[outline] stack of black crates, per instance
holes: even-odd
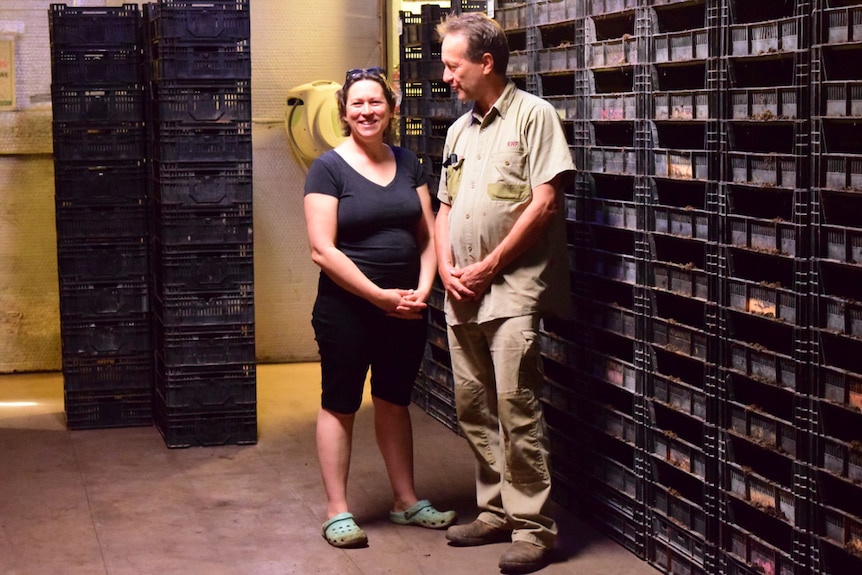
[[[811,222],[811,363],[811,436],[812,490],[815,567],[817,575],[859,572],[861,561],[848,561],[847,556],[862,557],[862,361],[862,238],[862,222],[859,217],[862,201],[862,77],[859,64],[862,53],[862,2],[816,0],[814,4],[811,57]]]
[[[575,320],[545,322],[541,341],[547,385],[543,402],[551,434],[556,500],[583,515],[636,554],[664,572],[709,575],[839,575],[862,572],[862,312],[862,193],[862,72],[862,3],[858,0],[531,0],[497,3],[494,14],[511,40],[509,75],[521,87],[551,101],[561,116],[579,172],[566,194]],[[416,150],[428,154],[436,144],[433,124],[412,122],[423,127]],[[438,353],[435,380],[446,381],[444,354]],[[443,319],[432,314],[432,347]],[[442,95],[430,119],[444,119]],[[439,178],[441,157],[427,160]]]
[[[454,2],[451,8],[428,4],[421,6],[419,14],[403,11],[399,14],[401,22],[401,46],[399,66],[401,94],[400,111],[400,144],[416,153],[425,168],[429,187],[436,207],[436,195],[442,164],[443,146],[448,126],[469,108],[452,97],[450,86],[443,81],[443,67],[441,59],[441,45],[436,33],[436,25],[449,10],[456,13],[486,11],[486,1],[466,1]],[[453,430],[457,430],[454,402],[454,384],[451,372],[443,307],[443,289],[438,280],[429,299],[429,313],[428,342],[421,369],[414,388],[413,401],[424,410]]]
[[[147,93],[152,186],[151,247],[153,329],[155,352],[154,419],[168,447],[253,443],[257,440],[253,265],[250,19],[248,0],[164,0],[144,6],[148,71]]]
[[[151,425],[152,351],[150,334],[147,233],[147,183],[140,15],[137,5],[98,9],[69,7],[63,4],[51,4],[49,12],[51,55],[56,216],[62,357],[66,417],[69,429]]]

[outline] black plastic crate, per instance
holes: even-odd
[[[526,2],[521,2],[517,3],[506,3],[499,6],[495,6],[494,14],[494,18],[506,32],[518,31],[526,29],[527,23],[527,6]]]
[[[790,289],[766,283],[734,278],[728,278],[726,282],[728,293],[728,307],[756,316],[801,326],[803,316],[800,299],[800,294]]]
[[[703,559],[695,560],[685,552],[679,549],[679,544],[674,544],[654,536],[648,539],[646,545],[646,561],[661,571],[678,575],[707,575],[717,572],[704,566]],[[705,555],[702,548],[699,555]],[[670,531],[677,531],[673,527]]]
[[[235,364],[225,362],[211,365],[164,365],[159,361],[156,371],[156,391],[159,397],[158,401],[171,411],[209,413],[254,409],[256,405],[256,367],[254,362]]]
[[[799,487],[799,475],[804,469],[805,464],[788,453],[775,448],[779,440],[772,440],[773,445],[767,445],[749,436],[727,428],[719,431],[719,442],[721,487],[729,504],[735,501],[745,503],[736,507],[737,520],[755,525],[767,518],[778,519],[782,522],[778,527],[784,528],[787,523],[803,527],[805,518],[804,505],[797,499],[805,494]],[[757,488],[752,490],[752,484]]]
[[[724,548],[724,552],[720,554],[721,572],[730,575],[761,575],[765,573],[776,575],[805,575],[805,570],[792,560],[791,556],[786,552],[738,526],[726,523],[722,525]]]
[[[53,126],[53,149],[55,161],[84,161],[92,163],[126,160],[139,160],[147,157],[145,130],[143,122],[109,125],[92,125],[73,123],[61,123],[55,122]]]
[[[595,302],[589,306],[576,306],[581,308],[579,320],[580,319],[588,326],[626,337],[634,339],[636,335],[636,328],[638,317],[635,311],[616,305]]]
[[[664,33],[655,33],[650,36],[653,62],[658,64],[688,62],[695,60],[704,60],[710,56],[710,41],[711,31],[707,28],[695,28],[686,30]]]
[[[224,124],[202,124],[193,126],[183,125],[162,125],[158,127],[158,135],[153,146],[153,158],[160,162],[190,163],[195,162],[244,162],[252,160],[252,134],[250,122],[233,122]]]
[[[807,227],[785,221],[768,220],[743,216],[727,215],[725,223],[725,241],[727,245],[744,248],[762,253],[795,257],[800,257],[804,254],[807,247]]]
[[[57,200],[83,206],[89,204],[134,205],[146,201],[148,188],[148,175],[146,167],[142,162],[116,162],[94,165],[87,163],[57,161],[54,165],[55,195]]]
[[[709,172],[709,152],[700,150],[662,149],[656,148],[652,152],[653,160],[653,168],[652,175],[658,178],[666,178],[676,180],[708,181],[710,177]],[[631,170],[636,170],[634,165]],[[631,172],[635,176],[635,171]]]
[[[575,465],[585,465],[578,468],[578,473],[584,473],[591,478],[633,499],[637,498],[642,491],[643,480],[638,476],[636,472],[625,465],[612,459],[605,457],[598,453],[587,451],[584,455],[584,460]],[[568,453],[559,449],[556,453],[561,457],[566,457]]]
[[[149,274],[147,243],[141,238],[98,243],[82,242],[60,242],[58,246],[58,269],[60,282],[103,282],[113,280],[122,280],[141,281]]]
[[[238,290],[234,293],[190,292],[159,294],[153,304],[155,314],[162,325],[169,327],[222,325],[232,322],[251,325],[254,321],[254,297],[250,291],[243,292]]]
[[[59,3],[50,5],[48,13],[49,19],[49,33],[51,44],[57,47],[80,46],[120,46],[139,45],[141,41],[141,16],[139,8],[136,4],[124,4],[120,7],[73,7]]]
[[[144,122],[144,94],[142,85],[134,85],[90,88],[84,87],[52,86],[52,111],[54,121],[59,122],[81,123],[89,125],[96,123]]]
[[[254,278],[253,251],[251,245],[205,246],[197,246],[189,248],[165,246],[156,240],[153,253],[155,273],[159,294],[165,293],[165,289],[235,293],[252,293],[249,287],[243,287],[243,291],[236,291],[238,286],[252,286]]]
[[[75,203],[57,200],[56,205],[56,219],[57,239],[61,244],[70,240],[89,240],[126,239],[146,237],[149,229],[146,205],[134,205],[130,206],[97,204],[93,205],[79,205]]]
[[[158,4],[152,22],[152,37],[156,42],[167,39],[186,42],[230,43],[250,38],[250,17],[247,0],[243,3],[237,2],[224,3],[214,2],[199,2],[189,0],[185,2],[163,2]]]
[[[650,287],[674,293],[682,296],[706,301],[710,298],[709,287],[711,278],[708,273],[695,267],[691,264],[681,264],[652,261],[649,266],[650,280]]]
[[[612,13],[632,10],[639,7],[640,0],[591,0],[588,2],[587,15],[598,16],[607,15]]]
[[[122,84],[141,84],[144,78],[143,57],[140,49],[103,49],[88,47],[59,49],[53,50],[51,56],[52,81],[54,86],[62,85],[84,87],[93,87],[99,85],[115,86]]]
[[[436,80],[443,77],[444,67],[439,55],[436,59],[430,60],[408,60],[404,62],[402,70],[403,78],[411,80]]]
[[[244,11],[249,10],[250,0],[157,0],[156,6],[160,9],[185,9],[206,8],[227,10]]]
[[[842,480],[851,482],[856,485],[862,484],[862,449],[859,449],[858,440],[848,441],[822,434],[816,434],[815,439],[816,446],[814,457],[815,466]],[[828,490],[828,482],[821,477],[820,483],[825,483]]]
[[[173,205],[193,207],[220,206],[228,206],[238,204],[248,204],[252,202],[252,172],[250,163],[223,162],[186,164],[157,162],[154,167],[155,184],[154,189],[154,198],[161,205]]]
[[[857,42],[862,40],[862,7],[858,6],[840,6],[838,7],[829,7],[823,10],[822,18],[825,29],[823,32],[824,35],[822,39],[824,44],[838,44],[850,42]]]
[[[442,397],[447,399],[454,408],[454,375],[449,367],[432,358],[427,357],[423,360],[421,368],[429,381],[429,388]],[[431,348],[431,346],[426,347]]]
[[[788,188],[796,188],[798,179],[797,168],[799,164],[799,158],[790,154],[736,152],[732,151],[727,153],[727,170],[730,182],[748,184],[760,186],[778,186]]]
[[[736,24],[731,24],[728,29],[728,56],[762,56],[785,52],[792,52],[808,48],[800,36],[801,28],[807,26],[800,17],[786,18],[766,21]]]
[[[672,320],[667,320],[653,316],[647,323],[647,340],[652,343],[670,352],[680,354],[703,361],[707,361],[709,336],[706,332],[699,329],[679,324]]]
[[[590,223],[624,229],[637,230],[638,226],[636,214],[636,205],[631,202],[613,200],[597,198],[591,198],[586,200],[587,221]]]
[[[546,357],[562,365],[577,365],[574,361],[577,352],[574,343],[560,336],[543,331],[539,332],[539,350],[543,357]]]
[[[706,212],[689,208],[674,207],[658,205],[648,208],[651,232],[669,234],[679,237],[696,240],[708,241],[710,237],[710,214]]]
[[[716,116],[715,106],[712,102],[711,92],[704,90],[676,90],[672,91],[654,92],[650,102],[651,117],[656,120],[707,120]],[[636,98],[635,93],[626,95],[632,99]]]
[[[448,351],[448,342],[446,329],[435,325],[429,322],[427,336],[427,341],[433,346],[437,347],[438,349]]]
[[[804,380],[799,377],[802,367],[800,363],[794,360],[791,356],[773,351],[760,344],[737,340],[729,336],[726,340],[727,365],[729,369],[758,381],[782,387],[792,391],[800,390]]]
[[[253,217],[250,205],[240,204],[226,207],[200,207],[188,208],[181,206],[158,206],[153,223],[152,236],[166,246],[186,246],[206,244],[214,245],[251,244],[253,231]]]
[[[62,351],[64,357],[103,357],[108,359],[114,356],[137,356],[151,352],[152,348],[149,317],[143,313],[137,316],[121,317],[101,317],[82,319],[62,319],[60,328]]]
[[[634,257],[623,254],[598,250],[586,249],[574,254],[574,261],[579,263],[579,267],[585,272],[603,279],[630,284],[636,284],[637,261]]]
[[[172,409],[166,406],[161,401],[155,400],[153,408],[153,419],[168,448],[185,448],[195,446],[210,446],[256,444],[258,437],[256,408],[249,408],[229,411],[191,412],[181,409]]]
[[[421,8],[432,7],[436,10],[436,15],[432,15],[430,10],[426,10],[425,13],[417,14],[406,11],[399,12],[399,18],[401,22],[401,37],[400,41],[402,57],[409,49],[412,45],[421,44],[428,44],[435,43],[439,45],[439,39],[436,34],[435,28],[436,24],[440,19],[440,6],[428,4]]]
[[[540,0],[536,2],[537,7],[535,15],[536,20],[535,25],[540,26],[552,26],[556,24],[564,24],[585,16],[584,3],[580,0]],[[512,19],[514,11],[514,18],[520,22],[520,28],[524,28],[526,24],[524,3],[518,4],[511,2],[506,2],[501,6],[495,6],[495,20],[500,12],[506,12],[508,7],[512,9],[508,11],[508,17]],[[507,4],[516,4],[515,6],[507,6]]]
[[[62,369],[65,391],[70,392],[100,392],[104,394],[126,391],[145,393],[151,395],[154,383],[154,365],[152,353],[127,356],[108,357],[98,356],[85,357],[77,356],[63,356],[62,361]]]
[[[704,573],[703,568],[707,545],[703,537],[686,529],[661,515],[653,513],[650,519],[653,542],[658,549],[659,553],[657,559],[661,560],[661,554],[665,553],[671,564],[675,567],[671,572],[676,573],[681,572],[678,566],[680,561],[689,561],[693,573]]]
[[[825,260],[829,260],[856,265],[862,264],[862,228],[826,225],[818,225],[814,231],[819,240],[819,251],[816,255]]]
[[[794,119],[803,116],[799,107],[798,96],[799,90],[792,86],[782,86],[780,87],[758,88],[745,88],[730,90],[729,95],[730,107],[728,111],[731,119],[740,120],[770,121]]]
[[[156,325],[154,329],[154,342],[156,353],[166,368],[243,363],[253,363],[255,359],[255,335],[254,324],[225,323],[213,325],[173,327]]]
[[[844,80],[836,81],[822,81],[819,85],[820,102],[816,102],[821,106],[819,114],[825,117],[834,118],[857,117],[862,116],[862,81],[855,80],[851,81]]]
[[[251,79],[251,57],[250,46],[247,41],[228,44],[190,44],[168,40],[163,40],[157,44],[152,63],[153,67],[152,76],[155,81],[178,80],[212,80]]]
[[[649,488],[650,494],[646,501],[648,506],[653,513],[658,513],[675,523],[684,527],[693,534],[697,534],[704,538],[707,534],[707,522],[711,519],[703,509],[701,504],[688,499],[679,491],[678,487],[664,486],[655,482],[650,482]]]
[[[804,455],[801,449],[797,449],[797,430],[790,422],[780,419],[765,410],[770,408],[753,405],[743,405],[737,402],[727,401],[725,406],[728,425],[727,429],[741,436],[758,445],[796,458]]]
[[[650,398],[678,412],[705,422],[708,416],[708,410],[707,406],[708,398],[705,392],[701,389],[682,381],[675,377],[669,377],[653,373],[649,379]]]
[[[603,353],[596,350],[588,350],[584,352],[587,356],[582,363],[584,372],[599,380],[619,387],[631,393],[642,393],[643,384],[634,365],[628,360],[609,353]],[[570,361],[567,365],[580,365]]]
[[[119,282],[99,283],[66,281],[61,275],[59,290],[59,304],[61,319],[66,320],[73,319],[96,318],[110,316],[128,316],[134,314],[146,314],[149,310],[149,297],[148,286],[145,281],[131,282]]]
[[[625,92],[621,93],[602,93],[590,94],[589,98],[590,110],[590,119],[594,121],[632,121],[637,119],[637,111],[636,107],[637,99],[637,95],[632,92]],[[567,106],[562,106],[566,118],[576,119],[576,112],[574,109],[570,114]]]
[[[457,13],[466,12],[487,12],[487,0],[452,0],[452,9]]]
[[[65,406],[66,422],[68,429],[87,429],[144,426],[152,425],[153,420],[152,399],[152,390],[141,391],[66,391],[64,400]]]
[[[190,124],[212,122],[251,122],[251,88],[249,80],[234,80],[221,82],[162,82],[153,84],[153,100],[156,122],[162,122]]]
[[[582,48],[573,45],[564,45],[538,50],[535,54],[536,68],[535,72],[539,74],[548,74],[564,72],[572,72],[583,67],[580,61],[583,56]],[[532,71],[528,60],[532,56],[532,52],[512,53],[513,58],[509,59],[509,73],[522,75]],[[519,63],[518,56],[522,56]]]
[[[818,181],[814,182],[817,186],[831,190],[855,192],[862,192],[862,155],[844,154],[829,154],[823,153],[815,156],[816,171],[819,175]]]
[[[852,411],[862,412],[862,374],[827,366],[821,365],[816,368],[817,397],[821,399],[835,404]],[[860,473],[859,481],[862,481],[862,473]]]
[[[646,426],[646,453],[661,461],[682,471],[691,477],[695,477],[702,481],[706,481],[707,465],[707,459],[702,448],[678,437],[674,430],[665,430],[652,426]]]

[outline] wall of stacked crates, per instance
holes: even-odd
[[[519,86],[544,97],[559,110],[579,172],[566,194],[575,320],[545,322],[541,344],[548,387],[543,401],[552,439],[556,500],[581,514],[649,563],[668,573],[751,575],[759,573],[837,575],[862,570],[862,383],[862,292],[862,145],[858,136],[862,114],[862,2],[842,0],[783,1],[699,0],[534,0],[497,4],[494,15],[507,32],[512,50],[509,73]],[[438,88],[433,109],[413,108],[405,92],[402,127],[421,127],[415,149],[427,154],[434,149],[446,91]],[[424,13],[404,15],[402,57],[410,53],[425,25]],[[444,382],[439,361],[419,379]],[[435,320],[432,312],[431,350],[438,348]],[[402,61],[402,87],[412,79]],[[443,158],[431,158],[436,174]]]
[[[150,117],[149,127],[152,182],[153,333],[156,350],[154,412],[155,422],[169,446],[256,442],[256,382],[253,280],[250,19],[248,0],[218,0],[201,3],[187,0],[162,0],[145,6],[147,60],[150,64],[147,88]]]
[[[65,411],[69,429],[150,424],[153,368],[150,332],[148,269],[147,177],[142,55],[140,30],[141,18],[136,5],[94,11],[53,4],[48,11],[51,51],[56,220]]]
[[[119,9],[69,8],[63,5],[52,6],[52,22],[75,15],[88,38],[115,38],[121,18],[134,22],[124,53],[105,45],[73,59],[87,73],[69,76],[79,78],[82,104],[123,124],[104,124],[90,112],[72,125],[58,123],[68,114],[56,89],[54,101],[59,231],[66,220],[59,197],[66,188],[91,192],[91,180],[98,180],[106,205],[73,210],[82,243],[105,242],[109,258],[89,250],[83,265],[121,269],[124,290],[134,289],[137,316],[129,320],[128,305],[110,307],[99,319],[109,321],[105,337],[92,329],[78,336],[90,347],[99,371],[84,376],[85,386],[101,378],[107,362],[132,351],[146,371],[134,380],[123,372],[101,388],[115,403],[124,397],[117,391],[134,382],[147,411],[139,417],[125,416],[111,422],[116,425],[151,424],[154,420],[169,448],[257,441],[253,277],[250,24],[248,0],[162,0],[142,6],[126,5]],[[76,141],[67,154],[77,154],[87,170],[83,175],[65,171],[62,136],[68,131],[91,140],[105,132],[99,156],[91,154]],[[134,124],[114,93],[130,68],[134,73],[134,84],[124,88],[134,95]],[[68,400],[74,373],[64,365],[69,427],[74,427]],[[128,181],[129,163],[135,164],[135,195]],[[104,293],[87,294],[99,305],[108,307]],[[61,317],[64,332],[75,327],[67,313]],[[104,417],[90,425],[96,427],[109,423]],[[112,225],[111,235],[103,237],[102,228]],[[133,68],[120,58],[136,58]],[[61,285],[66,276],[61,256]],[[133,272],[138,285],[125,277]],[[134,143],[134,155],[124,149]],[[60,77],[55,63],[55,86]],[[61,235],[59,253],[65,253]]]

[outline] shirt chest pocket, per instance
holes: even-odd
[[[527,158],[525,154],[518,152],[496,153],[491,160],[491,172],[487,189],[490,197],[495,200],[520,202],[528,198],[530,193],[529,180],[527,169]]]

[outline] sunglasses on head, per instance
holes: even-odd
[[[361,77],[364,75],[371,75],[386,79],[386,70],[380,67],[371,67],[369,68],[357,68],[348,70],[346,74],[346,80],[353,80]]]

